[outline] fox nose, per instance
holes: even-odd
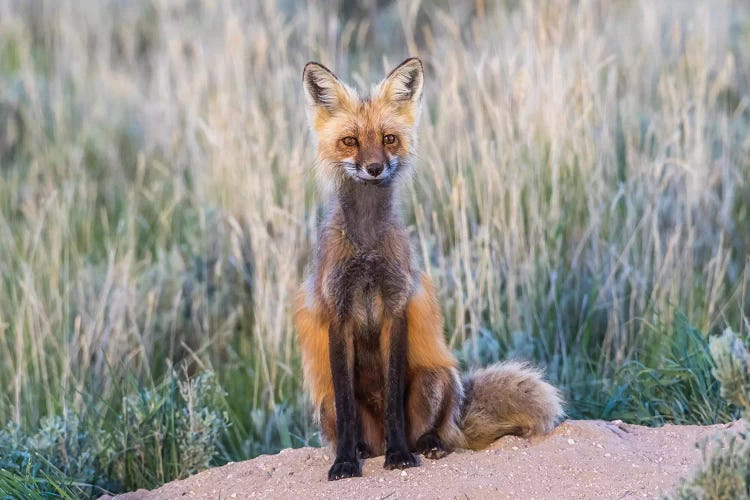
[[[384,168],[383,164],[381,163],[372,163],[368,165],[367,164],[366,171],[373,177],[377,177],[383,172]]]

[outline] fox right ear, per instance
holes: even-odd
[[[329,112],[333,112],[347,97],[348,93],[346,88],[331,71],[321,64],[314,62],[310,62],[306,64],[303,73],[303,82],[307,105],[311,108],[320,107],[324,108]]]

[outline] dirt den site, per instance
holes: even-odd
[[[656,429],[618,422],[567,420],[548,435],[527,439],[510,436],[500,439],[487,449],[480,451],[459,451],[437,461],[422,458],[422,466],[401,471],[383,470],[383,457],[368,459],[363,468],[363,477],[329,482],[325,477],[334,457],[328,448],[287,449],[276,455],[266,455],[250,460],[211,469],[180,481],[175,481],[152,491],[141,490],[115,497],[119,500],[190,498],[213,499],[246,498],[355,498],[359,499],[456,498],[512,498],[535,499],[567,498],[590,499],[655,498],[668,493],[680,478],[690,474],[701,457],[695,442],[726,429],[730,432],[740,427],[738,423],[708,426],[684,426],[666,425]]]

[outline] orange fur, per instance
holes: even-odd
[[[329,353],[329,338],[328,334],[329,322],[324,319],[321,309],[308,303],[308,295],[304,288],[298,292],[295,302],[295,313],[294,318],[297,329],[298,341],[301,350],[305,385],[314,405],[317,420],[319,418],[320,406],[328,396],[332,401],[334,393]]]
[[[442,330],[442,318],[436,300],[434,288],[426,276],[421,273],[419,286],[409,301],[407,308],[408,350],[407,373],[413,374],[420,370],[442,368],[455,368],[456,362],[445,342]],[[329,356],[328,331],[330,320],[325,318],[324,310],[320,305],[316,305],[312,296],[304,287],[298,292],[295,302],[295,320],[302,357],[305,382],[317,414],[320,410],[320,406],[326,397],[333,397],[333,384]],[[386,361],[389,348],[391,321],[385,318],[381,333],[381,351]]]
[[[408,346],[408,371],[420,369],[445,368],[454,368],[457,363],[447,346],[443,334],[443,321],[436,298],[434,287],[427,277],[423,273],[420,277],[420,286],[409,302],[407,308]]]

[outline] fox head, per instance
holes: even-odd
[[[409,58],[397,67],[366,96],[361,95],[338,79],[331,71],[321,64],[310,62],[304,67],[303,80],[308,118],[318,144],[318,166],[322,180],[332,182],[336,186],[346,182],[351,182],[387,186],[407,172],[414,154],[416,138],[415,129],[420,108],[423,83],[423,67],[419,58]]]

